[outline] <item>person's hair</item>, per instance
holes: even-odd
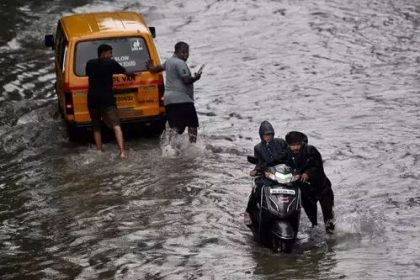
[[[306,141],[307,143],[306,137],[303,133],[295,131],[291,131],[286,135],[285,139],[288,145],[297,144],[305,144]]]
[[[185,48],[188,49],[189,49],[189,45],[187,43],[180,41],[181,42],[177,42],[175,45],[175,52],[179,52],[180,50]]]
[[[112,47],[110,45],[106,44],[102,44],[98,47],[97,51],[98,55],[99,58],[101,54],[106,51],[112,50]]]

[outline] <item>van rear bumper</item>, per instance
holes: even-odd
[[[166,120],[166,114],[162,114],[157,116],[144,117],[136,119],[135,118],[131,119],[121,119],[120,122],[122,125],[127,124],[137,124],[152,125],[160,122],[162,125]],[[92,127],[92,126],[91,122],[82,123],[78,122],[69,122],[68,124],[73,127],[78,128],[87,128]]]

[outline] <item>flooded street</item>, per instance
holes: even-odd
[[[420,269],[420,4],[417,0],[363,0],[359,1],[317,0],[242,1],[122,0],[117,1],[59,0],[39,1],[19,0],[0,2],[0,144],[0,279],[327,279],[419,279]],[[195,85],[196,106],[200,122],[198,144],[190,145],[181,139],[181,153],[175,157],[165,150],[159,137],[132,137],[127,140],[129,159],[119,160],[115,142],[106,142],[103,155],[96,152],[93,144],[75,144],[68,141],[64,123],[57,112],[57,102],[54,90],[53,52],[43,46],[43,35],[54,32],[58,18],[64,14],[103,11],[132,10],[143,13],[149,25],[156,27],[156,41],[162,61],[171,56],[175,42],[182,40],[191,45],[189,63],[193,73],[201,64],[206,63],[202,78]],[[292,255],[276,254],[256,244],[242,217],[253,182],[247,173],[254,167],[245,160],[259,141],[258,128],[262,120],[270,120],[280,138],[293,129],[303,131],[323,155],[325,169],[335,192],[337,227],[334,236],[325,236],[323,225],[311,230],[306,214],[302,215],[299,239]]]

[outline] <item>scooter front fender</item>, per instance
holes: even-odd
[[[290,223],[283,221],[275,221],[271,229],[272,234],[276,236],[281,239],[294,239],[295,237],[295,232],[293,228]]]

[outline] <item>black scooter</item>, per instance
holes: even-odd
[[[299,187],[299,183],[295,183],[291,168],[284,164],[280,164],[273,167],[269,167],[264,173],[256,177],[256,180],[261,180],[262,185],[259,200],[255,209],[250,215],[253,224],[249,226],[253,233],[255,240],[277,252],[291,253],[297,236],[300,221],[301,205],[301,192]],[[257,160],[254,156],[248,156],[248,162],[256,164]]]

